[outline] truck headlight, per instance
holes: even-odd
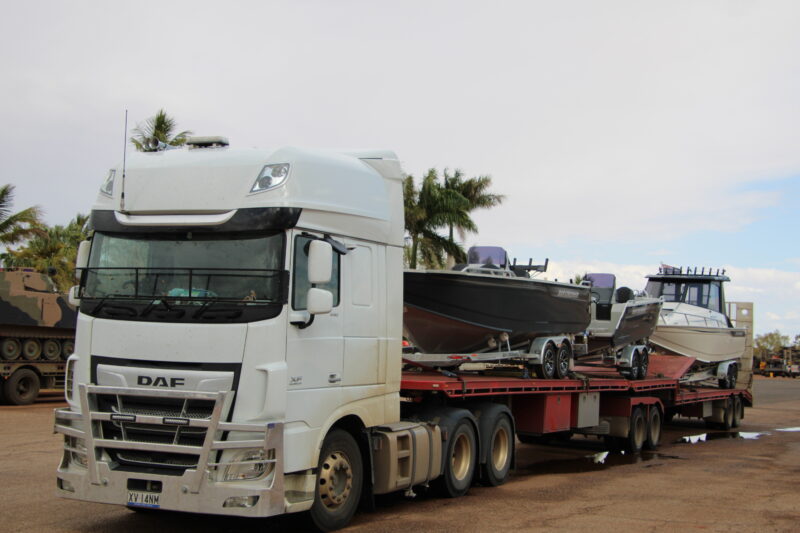
[[[222,481],[234,481],[251,480],[274,475],[275,463],[275,450],[255,449],[249,449],[236,453],[227,463],[223,472]]]
[[[256,179],[251,189],[251,193],[261,192],[272,189],[281,185],[288,179],[290,164],[286,163],[280,164],[272,164],[264,166]]]

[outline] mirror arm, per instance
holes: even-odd
[[[295,326],[299,329],[305,329],[309,327],[309,326],[313,324],[315,316],[314,314],[310,314],[310,316],[309,320],[305,322],[301,321],[292,321],[291,324]]]

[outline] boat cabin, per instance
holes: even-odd
[[[611,316],[612,307],[614,303],[624,303],[630,300],[633,296],[633,291],[627,287],[616,288],[616,279],[615,275],[608,273],[587,273],[583,280],[591,282],[591,294],[596,307],[595,317],[599,320],[610,320]]]
[[[662,297],[664,302],[674,302],[683,303],[708,309],[719,313],[726,314],[726,309],[724,295],[723,282],[731,281],[729,277],[719,274],[704,273],[698,274],[695,268],[693,272],[689,269],[685,273],[682,269],[660,269],[659,274],[647,275],[648,280],[645,290],[649,296]]]

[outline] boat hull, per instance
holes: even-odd
[[[651,336],[657,324],[661,307],[661,301],[656,299],[649,299],[643,302],[630,301],[626,304],[616,324],[611,321],[593,320],[589,327],[589,352],[593,353],[604,349],[617,350],[631,344],[643,341]]]
[[[745,348],[746,330],[739,328],[720,328],[710,327],[658,325],[650,338],[650,342],[654,345],[668,353],[689,357],[693,357],[700,361],[713,363],[742,358]]]
[[[406,271],[404,278],[404,331],[409,340],[425,353],[464,353],[489,349],[490,340],[505,332],[512,346],[543,336],[584,332],[590,321],[590,293],[586,287],[533,279],[471,274],[447,271]]]

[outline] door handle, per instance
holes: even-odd
[[[328,379],[329,383],[336,383],[341,381],[341,377],[339,374],[334,373],[330,374]]]

